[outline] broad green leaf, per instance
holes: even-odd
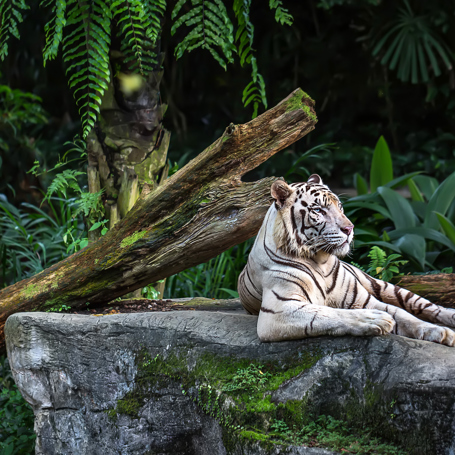
[[[441,226],[443,230],[446,235],[455,246],[455,227],[453,223],[446,217],[443,214],[436,212],[435,213]]]
[[[219,290],[221,290],[225,292],[234,298],[239,298],[239,296],[238,292],[230,289],[224,288],[219,288]]]
[[[354,185],[357,191],[357,194],[360,195],[367,194],[368,192],[368,185],[366,181],[360,174],[356,173],[354,176]]]
[[[363,208],[379,213],[388,219],[392,219],[391,213],[387,209],[381,205],[376,203],[364,202],[356,202],[352,203],[346,203],[344,206],[346,213],[349,213],[349,217],[361,208]]]
[[[413,210],[415,214],[419,219],[422,223],[423,222],[425,218],[426,208],[427,206],[426,202],[418,201],[411,200],[410,203]]]
[[[355,236],[364,235],[372,236],[377,237],[378,235],[375,229],[371,227],[365,226],[363,226],[359,228],[355,227]]]
[[[419,175],[413,178],[413,179],[427,200],[430,200],[432,196],[436,190],[439,184],[435,178],[424,175]]]
[[[370,174],[370,188],[373,193],[378,187],[383,186],[393,180],[393,169],[391,156],[389,148],[383,136],[381,136],[377,142],[373,156]]]
[[[414,259],[420,266],[423,271],[425,267],[425,263],[426,243],[424,238],[420,236],[413,234],[406,234],[401,237],[395,242],[395,246],[396,246],[400,249],[402,253]]]
[[[432,240],[442,244],[455,251],[455,245],[443,234],[437,230],[433,229],[426,228],[421,226],[415,227],[410,227],[403,229],[398,229],[394,231],[389,232],[389,235],[392,241],[398,239],[404,235],[409,234],[417,235],[428,240]]]
[[[384,185],[383,186],[390,188],[396,188],[407,183],[408,180],[417,176],[422,172],[416,172],[410,173],[396,178]]]
[[[423,203],[424,199],[417,185],[413,179],[409,179],[407,183],[410,191],[412,200],[417,201],[421,201]]]
[[[379,246],[385,248],[387,248],[391,250],[401,254],[401,251],[399,247],[392,243],[383,241],[378,241],[374,240],[376,241],[366,242],[362,242],[362,245],[368,245]]]
[[[450,205],[455,197],[455,171],[441,183],[429,201],[426,210],[424,226],[428,228],[439,229],[439,222],[435,212],[445,215]]]
[[[378,192],[383,199],[391,215],[391,219],[394,223],[396,229],[411,227],[415,227],[416,223],[415,216],[408,200],[392,189],[385,187],[379,187]]]

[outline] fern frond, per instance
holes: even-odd
[[[171,34],[174,35],[180,27],[184,26],[192,28],[181,42],[176,46],[175,53],[176,58],[179,59],[186,52],[190,52],[198,47],[208,50],[219,64],[226,70],[226,63],[233,63],[233,53],[237,51],[234,43],[233,30],[233,26],[228,16],[226,8],[224,4],[221,0],[191,0],[192,8],[187,12],[179,17],[174,23],[171,29]],[[177,17],[184,4],[189,0],[179,0],[174,8],[172,15],[173,20]]]
[[[65,14],[66,10],[66,0],[56,0],[52,10],[53,16],[49,22],[45,26],[46,44],[43,53],[44,66],[46,65],[46,61],[54,59],[57,55],[59,46],[62,40],[63,34],[63,29],[66,24]],[[50,0],[42,0],[39,6],[49,6],[52,1]]]
[[[166,0],[143,0],[145,11],[145,32],[147,37],[150,41],[154,47],[161,33],[161,22],[166,10]]]
[[[282,25],[292,25],[293,21],[293,17],[288,11],[288,9],[283,8],[283,4],[282,0],[269,0],[269,5],[271,10],[275,10],[275,20]]]
[[[262,75],[258,73],[257,62],[253,54],[254,27],[250,19],[250,12],[251,0],[234,0],[234,11],[238,24],[238,29],[236,33],[236,41],[238,44],[238,51],[240,58],[240,63],[243,68],[246,64],[251,65],[251,72],[252,80],[243,91],[242,101],[245,107],[252,103],[253,107],[253,118],[257,117],[259,105],[262,103],[267,109],[267,101],[265,87],[265,83]]]
[[[0,59],[3,61],[6,57],[8,53],[8,40],[11,34],[18,39],[20,39],[20,35],[18,29],[18,24],[24,21],[21,12],[29,9],[24,0],[0,0]]]
[[[94,193],[86,192],[81,192],[78,200],[77,201],[78,205],[72,217],[76,217],[79,213],[83,213],[86,218],[90,218],[91,222],[95,222],[97,216],[103,216],[103,213],[101,201],[101,196],[104,192],[104,188],[99,191]]]
[[[371,269],[375,269],[383,267],[386,261],[386,255],[385,251],[380,248],[376,246],[373,246],[368,254],[368,256],[371,260],[369,266]]]
[[[86,174],[83,172],[70,169],[66,169],[61,173],[57,173],[53,180],[49,186],[45,196],[43,202],[47,200],[50,201],[51,196],[55,193],[60,193],[64,195],[65,199],[67,199],[67,192],[68,188],[73,189],[77,193],[81,193],[80,187],[77,181],[77,176]]]
[[[111,8],[113,16],[117,23],[118,29],[118,35],[121,40],[121,51],[124,55],[124,61],[129,67],[130,71],[138,72],[144,76],[154,69],[158,64],[156,53],[152,51],[161,32],[161,19],[164,13],[166,6],[165,0],[118,0],[111,3]]]
[[[250,12],[251,0],[234,0],[233,8],[238,24],[238,28],[236,34],[235,40],[238,44],[238,50],[241,66],[245,66],[245,63],[250,63],[254,34],[254,26],[250,19]]]
[[[73,27],[72,31],[65,37],[63,46],[64,60],[68,66],[66,70],[69,86],[72,91],[78,105],[81,118],[83,131],[82,136],[84,140],[92,128],[100,111],[101,98],[108,86],[110,76],[109,63],[110,27],[112,15],[106,0],[68,0],[68,11],[67,26]]]

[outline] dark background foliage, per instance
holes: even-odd
[[[455,0],[285,0],[284,5],[294,17],[293,26],[282,26],[275,21],[264,1],[252,1],[250,17],[255,27],[254,45],[259,69],[265,80],[269,107],[274,105],[299,86],[315,100],[319,121],[315,130],[301,141],[272,158],[244,178],[251,180],[274,174],[296,182],[317,171],[332,188],[345,192],[356,185],[359,196],[346,202],[347,213],[356,224],[356,250],[354,259],[366,267],[368,250],[377,244],[390,253],[400,253],[408,260],[405,273],[453,266],[455,246],[455,207],[450,189],[455,177],[455,76],[452,64],[455,59]],[[42,51],[45,45],[44,25],[50,20],[50,10],[39,7],[39,2],[31,2],[21,27],[21,40],[10,39],[8,57],[0,66],[0,288],[36,273],[73,252],[69,244],[82,246],[83,217],[73,218],[76,201],[67,194],[60,194],[40,205],[54,175],[44,173],[37,177],[28,172],[37,159],[45,170],[52,168],[71,146],[66,145],[81,129],[77,108],[68,86],[61,54],[43,66]],[[165,17],[161,45],[165,55],[161,99],[169,106],[164,119],[164,126],[172,132],[169,158],[182,166],[218,138],[229,123],[245,123],[251,118],[252,108],[242,106],[242,91],[251,79],[251,70],[234,63],[225,72],[208,52],[199,49],[176,60],[173,54],[184,33],[181,29],[172,37],[169,10]],[[250,240],[201,265],[169,278],[165,297],[181,297],[191,295],[224,298],[235,296],[236,279],[245,263],[252,244]],[[13,383],[6,359],[0,357],[0,451],[13,454],[33,451],[32,415]],[[369,172],[376,144],[376,157],[388,156],[387,144],[377,140],[384,135],[391,152],[395,178],[420,170],[427,175],[400,181],[407,186],[401,194],[392,191],[393,184],[383,176],[391,170],[378,164]],[[390,273],[397,259],[391,256],[382,263],[371,261],[369,274],[380,266]],[[367,194],[371,175],[387,188]],[[75,160],[70,167],[85,172],[84,160]],[[146,287],[143,295],[154,297],[154,288]],[[439,224],[432,211],[439,211]]]
[[[405,2],[289,0],[285,3],[295,19],[292,27],[281,27],[259,2],[253,2],[251,16],[255,26],[255,45],[260,71],[265,77],[269,105],[274,105],[299,85],[316,100],[319,121],[316,130],[287,153],[279,155],[254,172],[251,178],[268,174],[284,175],[295,157],[313,145],[336,142],[338,147],[324,163],[314,163],[311,169],[326,175],[334,186],[352,186],[352,175],[356,171],[366,175],[372,149],[380,135],[384,135],[392,150],[396,175],[411,170],[422,170],[440,179],[455,168],[455,138],[453,134],[455,115],[453,92],[455,80],[453,68],[447,69],[439,58],[440,75],[436,77],[430,68],[428,82],[401,81],[396,72],[381,64],[383,52],[373,57],[374,46],[397,16]],[[165,55],[162,100],[169,105],[164,124],[172,132],[170,156],[174,162],[192,157],[217,138],[230,122],[240,123],[250,119],[251,110],[242,106],[241,94],[250,79],[249,70],[233,64],[225,72],[206,51],[198,50],[175,61],[173,50],[182,36],[170,34],[170,18],[165,19],[162,44]],[[62,152],[62,143],[73,137],[79,127],[77,110],[67,86],[61,57],[51,61],[43,68],[41,55],[45,40],[43,29],[48,17],[36,4],[27,12],[20,42],[10,39],[10,53],[2,67],[1,83],[39,95],[50,118],[48,125],[25,132],[30,140],[24,150],[14,150],[14,157],[2,151],[4,179],[22,190],[38,183],[25,174],[37,156],[51,165]],[[423,16],[450,49],[455,49],[454,2],[446,0],[427,2],[415,0],[410,4],[416,16]],[[26,197],[19,191],[19,201]]]

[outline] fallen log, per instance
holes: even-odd
[[[255,235],[270,204],[270,186],[276,178],[268,178],[252,183],[241,182],[241,177],[279,151],[289,146],[313,130],[317,120],[314,110],[314,101],[299,88],[276,106],[244,125],[230,125],[222,136],[193,160],[152,192],[144,191],[131,211],[104,236],[94,243],[33,277],[23,280],[0,291],[0,351],[4,351],[4,325],[9,314],[25,311],[43,311],[59,305],[75,308],[106,302],[196,265],[207,261],[233,246]]]
[[[397,285],[415,293],[439,305],[449,308],[455,308],[455,273],[444,274],[413,275],[405,275],[396,280],[395,279]]]

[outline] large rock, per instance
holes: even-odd
[[[331,415],[354,427],[366,424],[386,438],[400,443],[412,454],[453,454],[455,449],[455,349],[394,336],[363,338],[318,338],[289,342],[262,344],[256,336],[256,317],[235,312],[186,311],[182,312],[148,313],[95,317],[65,314],[33,313],[14,314],[8,320],[5,328],[9,361],[18,387],[35,412],[35,428],[37,435],[37,454],[109,455],[114,454],[192,454],[196,455],[241,454],[301,454],[312,455],[333,453],[319,448],[277,445],[271,436],[270,422],[304,423],[320,414]],[[231,373],[252,363],[270,373],[257,402],[255,388],[232,391],[239,383]],[[223,386],[225,390],[217,402],[216,398]],[[224,374],[231,381],[223,385]]]

